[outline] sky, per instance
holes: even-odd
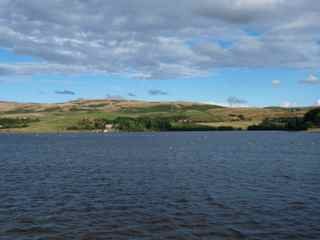
[[[190,101],[235,106],[280,106],[287,107],[320,105],[320,2],[312,0],[139,0],[46,0],[0,0],[0,101],[39,102],[62,102],[81,98],[88,99],[129,99],[153,101]]]

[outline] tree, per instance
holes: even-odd
[[[313,125],[314,126],[320,127],[320,108],[316,108],[311,110],[305,114],[304,119],[305,122]]]

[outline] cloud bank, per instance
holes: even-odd
[[[249,102],[245,101],[247,100],[241,99],[237,97],[231,96],[233,97],[229,97],[227,100],[227,101],[231,107],[234,106],[247,106],[245,105]]]
[[[308,76],[308,78],[302,81],[301,82],[301,83],[306,84],[320,84],[320,79],[316,76],[312,74]]]
[[[164,96],[169,94],[165,91],[157,89],[153,89],[148,91],[149,95],[154,96]]]
[[[18,54],[31,56],[41,60],[31,64],[20,63],[0,64],[0,76],[13,75],[26,75],[59,73],[66,74],[96,73],[103,74],[125,74],[131,77],[147,79],[160,79],[181,78],[206,75],[216,68],[267,68],[278,67],[319,69],[320,59],[319,31],[320,27],[320,2],[312,0],[229,0],[222,1],[202,0],[164,0],[160,1],[146,0],[75,0],[71,1],[55,0],[46,1],[36,0],[0,0],[0,47]]]
[[[279,106],[285,108],[291,108],[299,106],[298,105],[296,102],[286,101],[284,102]]]
[[[125,100],[125,98],[123,96],[119,95],[106,94],[106,95],[105,99],[110,100]]]
[[[68,90],[59,90],[55,91],[55,94],[64,95],[75,95],[76,93],[72,91]]]
[[[281,83],[281,81],[279,80],[272,80],[272,85],[275,87],[279,86]]]

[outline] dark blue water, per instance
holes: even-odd
[[[220,132],[216,133],[172,133],[99,135],[91,134],[45,135],[0,135],[0,239],[9,240],[48,239],[52,240],[73,239],[89,240],[100,239],[226,239],[284,239],[288,240],[303,239],[320,239],[320,134],[300,133]]]

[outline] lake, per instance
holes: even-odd
[[[159,133],[103,134],[55,134],[33,135],[0,134],[0,239],[7,240],[45,240],[79,239],[83,240],[106,239],[202,239],[232,240],[241,239],[284,239],[288,240],[303,239],[320,239],[320,134],[312,133],[261,132],[196,132],[194,133]]]

